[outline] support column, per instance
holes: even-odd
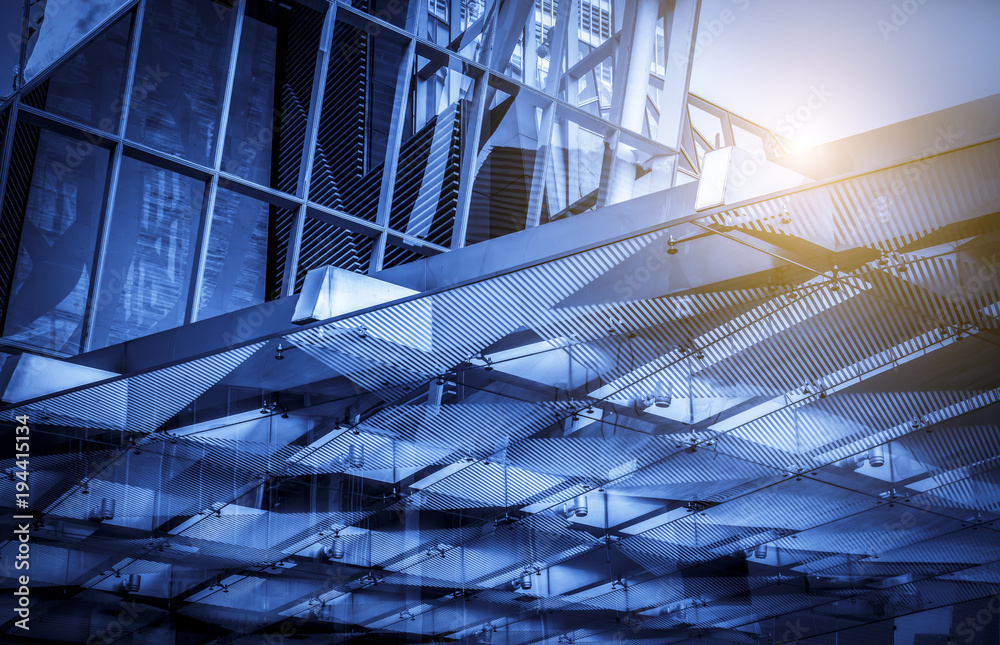
[[[622,128],[641,134],[649,83],[650,70],[654,54],[657,21],[659,17],[659,0],[633,0],[636,4],[634,14],[627,12],[634,22],[631,26],[631,42],[620,44],[619,55],[627,57],[623,64],[618,65],[616,71],[625,69],[625,77],[620,98],[620,124]],[[635,176],[635,159],[631,151],[625,149],[620,142],[616,142],[605,206],[631,199]]]

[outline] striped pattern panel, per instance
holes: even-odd
[[[981,179],[1000,175],[1000,142],[993,141],[838,182],[830,186],[811,189],[788,196],[766,200],[703,219],[717,226],[732,226],[752,232],[787,235],[808,240],[832,250],[866,247],[885,254],[900,251],[929,233],[962,219],[993,213],[1000,209],[1000,189],[995,182]],[[787,209],[792,222],[780,225],[780,214]]]
[[[369,270],[373,240],[369,237],[334,225],[324,221],[307,216],[304,223],[296,283],[296,293],[301,290],[306,274],[312,269],[327,266],[332,266],[359,273],[365,273]]]
[[[271,301],[279,298],[283,295],[286,283],[285,267],[291,230],[294,221],[295,213],[272,205],[269,206],[267,250],[265,284],[265,301]]]
[[[323,19],[320,13],[299,3],[293,3],[285,15],[283,28],[279,30],[280,37],[278,66],[281,74],[280,99],[279,109],[281,116],[277,155],[277,164],[272,184],[278,189],[291,194],[297,194],[301,162],[308,118],[307,111],[310,103],[321,28]]]
[[[415,234],[428,241],[441,246],[450,246],[458,194],[462,129],[462,115],[467,105],[463,99],[432,118],[416,133],[401,145],[389,222],[391,228],[401,232]],[[385,264],[386,268],[403,262],[393,259],[393,264]]]
[[[18,251],[23,219],[31,185],[40,130],[36,127],[17,123],[12,134],[14,138],[3,195],[2,210],[0,210],[0,322],[4,322],[9,303]],[[4,112],[4,119],[8,118],[9,110]]]
[[[259,343],[136,376],[102,383],[95,386],[48,398],[32,404],[7,411],[7,418],[12,419],[24,413],[36,419],[88,428],[148,433],[154,431],[254,353],[262,344]]]
[[[365,156],[367,111],[369,35],[341,21],[337,21],[333,31],[326,86],[324,90],[309,198],[317,203],[374,221],[377,210],[377,196],[380,184],[379,178],[369,179]],[[370,207],[374,199],[376,208]]]

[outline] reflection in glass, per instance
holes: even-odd
[[[63,65],[55,70],[25,101],[47,111],[60,115],[108,132],[117,131],[121,107],[121,96],[124,64],[131,16],[127,16],[106,30]]]
[[[183,322],[188,294],[193,257],[204,195],[204,184],[199,181],[131,159],[125,158],[122,164],[110,229],[101,287],[95,299],[96,314],[93,347],[101,347],[177,326]]]
[[[593,209],[597,203],[603,165],[608,150],[604,136],[585,127],[573,120],[562,116],[556,116],[553,131],[549,165],[546,175],[546,186],[541,221],[552,221]]]
[[[128,138],[149,147],[205,165],[210,165],[216,141],[232,36],[233,11],[230,5],[203,0],[155,0],[147,5],[143,27],[127,131]]]
[[[535,174],[540,187],[545,173],[539,155],[545,134],[540,132],[542,110],[539,99],[532,93],[522,92],[515,86],[504,83],[505,88],[512,94],[492,85],[487,90],[489,106],[484,116],[480,143],[484,157],[476,172],[469,209],[466,243],[472,244],[522,230],[525,226]]]
[[[105,21],[126,4],[127,0],[88,0],[84,2],[61,2],[31,3],[32,8],[27,46],[25,70],[25,82],[29,82],[43,72],[53,63],[86,38]],[[19,8],[11,12],[4,11],[3,16],[19,15]],[[40,7],[44,13],[40,15]]]
[[[10,304],[4,328],[5,337],[43,348],[75,354],[80,350],[83,322],[89,288],[109,154],[107,150],[44,130],[22,126],[18,128],[19,139],[24,142],[37,137],[37,151],[26,204]]]
[[[268,205],[264,202],[223,189],[219,189],[216,198],[206,258],[199,309],[199,320],[263,302],[265,294],[268,224]]]
[[[331,55],[318,134],[310,197],[313,201],[371,221],[376,219],[389,128],[391,123],[396,92],[397,71],[403,54],[402,45],[386,37],[372,38],[368,33],[338,20],[333,31],[332,49],[337,55]]]
[[[404,125],[389,225],[394,230],[444,246],[450,245],[459,188],[460,153],[467,120],[465,116],[470,108],[474,84],[472,78],[417,55],[413,84]]]
[[[300,291],[306,275],[311,269],[327,266],[331,266],[359,273],[367,273],[370,266],[373,243],[373,238],[343,228],[314,217],[307,217],[304,223],[296,284],[296,292]]]
[[[319,12],[295,3],[288,5],[256,0],[248,3],[242,31],[224,148],[222,168],[228,173],[293,194],[297,189],[320,34],[323,18]]]
[[[16,86],[16,81],[20,51],[19,47],[7,46],[0,46],[0,98],[5,98],[12,94]],[[18,16],[23,10],[24,4],[22,0],[0,0],[0,15],[7,16]],[[21,21],[11,19],[8,29],[9,33],[8,40],[15,44],[19,44],[20,30],[22,26]]]

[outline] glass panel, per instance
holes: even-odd
[[[205,190],[203,182],[126,157],[122,163],[111,224],[101,287],[96,304],[97,313],[93,346],[101,347],[177,326],[184,320],[192,264]]]
[[[109,154],[107,150],[48,131],[22,126],[18,128],[19,142],[30,143],[31,138],[38,142],[30,179],[10,302],[4,329],[5,336],[37,347],[74,354],[80,351],[83,322],[100,219]],[[13,164],[11,180],[20,181],[16,175],[26,169]]]
[[[450,245],[458,196],[461,142],[465,132],[465,114],[470,108],[474,84],[471,78],[447,67],[439,67],[431,73],[421,74],[417,71],[433,69],[434,62],[418,56],[401,147],[390,217],[390,227],[405,234],[445,246]]]
[[[311,200],[370,221],[376,220],[388,133],[393,115],[397,78],[404,50],[401,43],[385,37],[373,38],[363,31],[339,20],[334,28],[332,50],[340,55],[331,55],[319,129],[310,196]]]
[[[269,207],[267,203],[220,188],[217,193],[206,257],[198,318],[203,319],[263,302],[265,297]]]
[[[766,155],[763,141],[761,137],[735,125],[733,127],[734,141],[735,145],[753,153],[761,159],[765,159]]]
[[[5,98],[11,95],[15,89],[19,64],[20,46],[20,31],[22,27],[22,21],[20,17],[23,13],[24,0],[0,0],[0,15],[8,17],[5,21],[9,33],[5,34],[8,45],[0,47],[0,98]]]
[[[303,146],[323,16],[318,12],[294,3],[290,5],[256,1],[248,4],[241,37],[241,52],[237,65],[223,155],[223,169],[228,173],[293,194],[297,192]]]
[[[589,129],[569,118],[557,115],[553,132],[550,162],[546,171],[546,188],[541,221],[551,221],[593,209],[597,202],[606,146],[603,134]]]
[[[542,107],[538,96],[528,92],[518,92],[517,86],[504,83],[513,96],[491,85],[487,97],[490,106],[484,115],[480,146],[481,152],[470,202],[466,243],[471,244],[518,231],[524,228],[529,208],[533,177],[539,161],[540,132]],[[544,169],[537,168],[539,176]]]
[[[60,2],[32,3],[27,48],[27,60],[25,68],[25,81],[27,82],[46,71],[49,66],[86,38],[106,20],[126,4],[128,0],[89,0],[85,2]],[[40,5],[45,8],[39,12]]]
[[[108,132],[117,132],[120,111],[124,61],[126,54],[131,18],[131,13],[98,36],[82,50],[52,74],[26,101],[42,109]]]
[[[688,105],[690,121],[695,130],[699,133],[712,148],[715,149],[725,146],[725,138],[722,131],[722,122],[720,118],[692,105]]]
[[[229,5],[206,0],[156,0],[147,5],[142,32],[135,85],[128,121],[127,136],[132,140],[155,149],[205,165],[210,165],[216,141],[232,36],[233,13]]]
[[[608,57],[583,74],[577,79],[574,96],[569,96],[569,102],[596,116],[607,119],[610,113],[613,82],[613,65],[612,58]]]
[[[414,248],[403,245],[387,244],[383,260],[383,269],[388,269],[397,266],[415,261],[427,257]]]
[[[405,28],[409,8],[410,0],[339,0],[343,3],[366,12],[380,20],[401,28]],[[372,24],[366,27],[366,31],[373,37],[378,37],[383,34],[382,27],[376,24]],[[439,2],[447,2],[447,0],[435,0]]]
[[[329,265],[359,273],[367,273],[370,265],[373,241],[371,237],[342,228],[315,217],[308,216],[304,224],[296,285],[296,293],[300,290],[309,270]]]
[[[594,2],[587,0],[581,0],[580,4],[579,53],[579,59],[581,59],[592,50],[610,38],[613,32],[612,7],[612,0],[598,0]]]

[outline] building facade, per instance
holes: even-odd
[[[999,282],[994,258],[1000,239],[1000,101],[992,97],[792,155],[784,137],[688,91],[702,5],[698,0],[176,0],[0,1],[11,46],[0,48],[0,310],[3,436],[17,439],[0,487],[10,534],[0,539],[7,612],[0,641],[23,643],[620,643],[998,643],[997,593],[1000,588]],[[21,583],[17,554],[32,558]]]

